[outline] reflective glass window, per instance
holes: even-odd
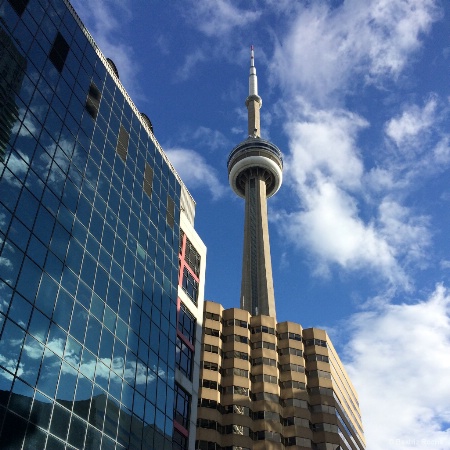
[[[51,61],[59,72],[62,72],[67,55],[69,51],[69,46],[67,42],[64,38],[61,33],[58,32],[53,43],[53,45],[49,55]]]

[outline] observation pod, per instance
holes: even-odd
[[[249,178],[257,174],[265,181],[266,187],[266,197],[268,198],[274,195],[280,189],[282,182],[282,175],[283,163],[282,154],[278,147],[272,143],[259,137],[253,137],[251,136],[236,146],[231,152],[227,162],[229,182],[234,192],[240,197],[245,198],[245,185]]]

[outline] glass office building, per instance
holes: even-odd
[[[171,449],[174,426],[174,394],[179,390],[175,381],[177,332],[177,304],[181,182],[154,138],[148,119],[137,110],[121,85],[114,67],[101,53],[66,0],[0,0],[0,448],[5,449],[52,449],[75,448],[134,449]]]

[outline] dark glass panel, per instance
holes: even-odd
[[[85,448],[92,448],[92,449],[96,448],[100,449],[101,447],[101,434],[99,431],[92,427],[88,427],[88,429],[86,439]],[[93,420],[95,425],[95,417]]]
[[[53,252],[59,259],[64,260],[69,242],[70,234],[57,222],[56,222],[51,242],[50,248]]]
[[[22,264],[23,257],[23,253],[13,244],[7,241],[6,241],[0,254],[2,261],[2,270],[0,274],[0,277],[11,285],[14,286],[16,282],[19,271]]]
[[[85,346],[95,354],[97,354],[100,338],[101,328],[101,324],[93,316],[89,316],[89,321],[88,328],[86,333]]]
[[[53,351],[57,355],[62,358],[63,355],[67,337],[66,333],[58,326],[52,321],[50,328],[50,332],[47,344],[47,347]]]
[[[9,210],[14,211],[17,202],[20,194],[21,185],[17,178],[6,168],[0,180],[0,198],[2,202]],[[11,156],[8,162],[11,161]]]
[[[128,329],[127,325],[119,318],[117,321],[116,336],[120,339],[125,343],[127,343]]]
[[[75,293],[78,282],[78,278],[70,269],[65,266],[64,265],[62,280],[61,279],[61,284],[68,292]]]
[[[115,312],[108,307],[106,307],[103,321],[103,325],[113,332],[115,331],[115,325],[117,317]]]
[[[62,121],[58,114],[52,109],[50,109],[48,114],[46,118],[45,126],[46,130],[50,135],[56,143],[59,139],[60,133],[63,125]],[[54,147],[50,148],[46,146],[45,148],[52,157],[56,148]]]
[[[16,212],[16,216],[31,230],[35,219],[39,204],[35,197],[26,189],[23,189],[21,195]],[[27,183],[28,185],[28,178]]]
[[[59,450],[65,450],[65,446],[64,443],[59,440],[51,435],[48,436],[47,445],[46,449]]]
[[[95,281],[94,290],[99,297],[104,300],[106,297],[107,290],[108,284],[108,275],[104,269],[100,267],[98,267]]]
[[[67,42],[61,34],[62,33],[58,32],[55,39],[51,50],[49,56],[50,61],[51,61],[59,72],[62,72],[67,55],[69,51],[69,46]]]
[[[17,286],[17,290],[28,300],[33,303],[37,292],[42,273],[42,270],[33,262],[29,258],[25,258],[20,277]]]
[[[83,226],[79,220],[75,220],[72,232],[72,235],[83,245],[85,244],[87,236],[87,229]]]
[[[60,379],[58,385],[58,389],[56,397],[56,400],[67,408],[71,408],[71,404],[73,401],[75,392],[75,388],[77,380],[77,374],[76,370],[69,365],[63,361],[61,369],[61,374]]]
[[[140,328],[140,336],[143,341],[147,343],[149,343],[150,337],[150,320],[147,315],[143,315],[142,318]]]
[[[81,273],[81,277],[85,283],[89,286],[93,286],[96,269],[96,263],[95,261],[89,254],[85,253],[82,270]]]
[[[30,0],[8,0],[15,12],[20,16],[23,14],[26,8],[29,1]]]
[[[87,309],[91,308],[90,307],[90,303],[92,295],[92,290],[84,283],[80,280],[79,284],[76,299]]]
[[[128,346],[133,353],[136,354],[137,354],[138,350],[138,345],[139,339],[137,335],[137,334],[130,330],[128,338]]]
[[[87,378],[80,374],[78,378],[77,390],[76,391],[74,406],[73,410],[75,414],[86,420],[88,417],[91,397],[93,385]]]
[[[111,371],[110,376],[109,394],[113,396],[117,399],[120,400],[121,396],[122,384],[122,379],[117,375],[113,372],[112,373]]]
[[[31,414],[30,419],[33,423],[41,427],[45,430],[47,429],[49,425],[52,408],[52,404],[49,399],[38,392],[36,392]]]
[[[64,290],[60,289],[57,302],[53,314],[53,320],[57,323],[64,329],[68,329],[70,324],[70,320],[74,303],[74,299]]]
[[[63,408],[57,405],[55,405],[50,428],[50,432],[51,432],[57,436],[62,439],[66,438],[69,425],[70,416],[70,412]]]
[[[18,42],[25,53],[27,53],[33,40],[33,35],[23,21],[19,21],[14,31],[14,34]]]
[[[31,304],[22,297],[17,293],[14,296],[10,309],[8,313],[8,317],[13,320],[17,323],[22,327],[26,329],[31,315],[32,308]]]
[[[103,359],[103,360],[106,365],[110,365],[112,358],[113,347],[114,341],[114,337],[110,331],[104,328],[103,329],[101,339],[99,352],[98,356]]]
[[[86,250],[93,256],[96,261],[98,260],[98,257],[100,246],[99,242],[90,234],[88,234],[86,245]]]
[[[21,381],[16,379],[13,386],[8,408],[24,418],[28,419],[31,409],[32,402],[34,393],[33,389]]]
[[[105,304],[100,298],[97,294],[93,294],[92,298],[91,305],[90,313],[96,317],[99,321],[102,321]]]
[[[70,329],[70,333],[74,338],[83,343],[84,339],[87,321],[88,314],[86,310],[81,306],[77,303],[75,303],[74,308]]]
[[[25,438],[24,449],[44,449],[47,437],[47,434],[38,428],[31,424],[29,424],[27,430],[26,436]]]
[[[111,278],[110,281],[108,289],[107,300],[107,304],[111,307],[113,311],[117,311],[118,303],[119,303],[120,289],[119,285],[113,280]]]
[[[0,436],[0,441],[2,444],[2,448],[12,450],[22,447],[22,444],[25,434],[27,423],[25,420],[14,414],[7,411],[1,435]]]
[[[35,336],[39,340],[44,343],[46,342],[50,324],[50,320],[46,317],[39,311],[34,308],[30,324],[28,328],[28,332]]]
[[[139,392],[135,391],[134,396],[133,409],[133,413],[137,415],[139,418],[143,419],[144,415],[144,410],[145,400],[144,398]]]
[[[41,391],[51,398],[54,398],[56,390],[56,386],[58,379],[59,373],[59,369],[61,362],[54,353],[46,349],[45,351],[37,386],[40,391]]]
[[[45,205],[48,210],[52,215],[56,217],[59,207],[60,200],[59,199],[48,187],[44,190],[44,194],[42,200],[42,204]]]
[[[15,374],[25,336],[25,332],[15,324],[9,320],[6,321],[3,329],[2,338],[0,342],[0,353],[3,357],[1,364],[12,373]],[[21,370],[19,367],[19,374]]]
[[[68,438],[68,442],[76,448],[83,448],[84,440],[86,432],[86,427],[87,427],[86,423],[74,416],[72,416],[71,424],[70,425]]]
[[[45,265],[45,271],[58,282],[59,282],[61,277],[63,266],[63,265],[59,258],[56,257],[53,253],[49,251],[47,255],[47,259]]]
[[[49,243],[54,224],[55,221],[52,215],[42,206],[41,206],[39,210],[33,232],[45,245]]]
[[[125,407],[129,409],[130,410],[132,409],[132,405],[134,392],[130,385],[125,382],[124,384],[123,382],[122,397],[121,401],[125,406]]]

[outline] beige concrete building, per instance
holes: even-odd
[[[277,323],[274,317],[261,315],[253,316],[245,310],[234,308],[225,310],[219,303],[205,301],[201,354],[196,449],[205,450],[255,450],[270,449],[363,450],[365,446],[357,394],[326,332],[315,328],[303,329],[299,324],[291,322]]]

